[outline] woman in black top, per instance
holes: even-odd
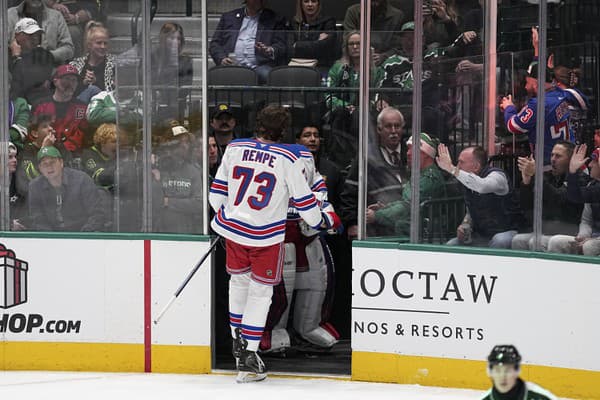
[[[193,75],[193,66],[191,57],[183,53],[183,49],[185,42],[185,38],[182,26],[174,22],[167,22],[161,28],[159,35],[159,39],[158,48],[153,51],[152,56],[152,80],[157,96],[157,103],[162,111],[158,118],[177,118],[186,106],[188,97],[191,91]]]
[[[317,59],[317,67],[322,67],[325,73],[339,55],[341,49],[337,39],[335,18],[321,15],[321,0],[297,0],[297,7],[296,14],[292,19],[291,24],[292,32],[290,42],[290,54],[291,58]]]

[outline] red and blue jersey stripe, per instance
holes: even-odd
[[[234,234],[253,240],[259,241],[263,239],[271,238],[279,235],[283,236],[285,232],[285,219],[270,224],[259,226],[249,224],[226,216],[223,208],[221,208],[215,217],[214,220],[218,226]]]
[[[210,192],[213,193],[225,196],[229,195],[228,194],[228,184],[227,182],[222,180],[214,179],[212,183],[210,188]]]

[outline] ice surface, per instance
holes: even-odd
[[[257,383],[236,384],[234,374],[193,375],[116,373],[28,372],[1,371],[0,376],[0,399],[86,399],[118,400],[122,399],[167,400],[234,399],[238,400],[243,398],[297,400],[340,399],[346,400],[385,399],[404,400],[471,400],[480,398],[482,391],[424,387],[413,385],[407,385],[355,382],[336,379],[295,378],[275,376],[270,375],[265,381]]]
[[[353,382],[347,379],[279,376],[270,374],[266,381],[253,383],[237,384],[233,373],[219,373],[208,375],[117,373],[0,371],[0,399],[12,399],[25,400],[29,399],[126,400],[190,400],[215,399],[222,400],[250,398],[258,399],[305,400],[360,400],[371,399],[384,400],[388,399],[401,400],[474,400],[482,397],[483,391],[379,383]]]

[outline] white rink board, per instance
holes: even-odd
[[[353,249],[353,281],[352,342],[353,351],[359,351],[473,360],[483,360],[495,344],[514,343],[524,356],[523,363],[528,364],[600,371],[600,320],[597,315],[600,308],[600,265],[541,259],[391,249],[359,248]],[[481,291],[475,302],[469,276],[473,276],[476,288],[483,276],[487,283],[489,298]],[[429,290],[426,281],[427,275],[430,279]],[[434,330],[437,326],[437,338]]]
[[[13,238],[2,238],[0,242],[15,253],[16,257],[28,262],[28,302],[6,309],[0,309],[0,321],[4,321],[4,329],[0,336],[3,341],[16,341],[122,343],[143,343],[144,322],[143,317],[144,298],[143,273],[143,241],[127,240],[28,239]],[[47,327],[56,330],[56,324],[46,326],[51,321],[71,321],[75,324],[80,321],[79,332],[47,332]],[[25,317],[31,329],[18,323]],[[42,325],[36,326],[40,316]]]
[[[152,344],[195,345],[210,346],[211,318],[211,257],[209,256],[198,270],[186,287],[157,324],[153,324],[152,337]],[[194,267],[210,247],[210,242],[194,242],[152,241],[151,248],[152,270],[152,314],[153,320],[166,305]]]
[[[192,269],[209,248],[210,243],[205,241],[150,241],[150,297],[145,298],[145,266],[144,240],[3,238],[0,243],[15,252],[16,258],[28,262],[27,303],[0,310],[0,340],[8,342],[28,342],[114,343],[141,344],[145,342],[144,310],[146,305],[150,307],[152,320],[157,316]],[[151,344],[210,346],[211,312],[211,267],[212,257],[208,257],[185,289],[157,325],[151,324]],[[70,322],[72,327],[64,332],[50,332],[46,329],[49,322],[55,327],[54,320],[67,327]]]

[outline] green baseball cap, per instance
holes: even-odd
[[[414,21],[410,21],[405,23],[401,26],[400,32],[401,31],[402,32],[414,31],[415,30],[415,26]]]
[[[48,157],[61,158],[62,160],[62,155],[58,149],[53,146],[45,146],[40,149],[37,154],[37,158],[38,162],[42,160],[44,157]]]

